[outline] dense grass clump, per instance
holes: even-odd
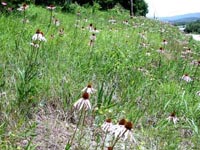
[[[175,27],[168,24],[142,17],[129,18],[128,13],[123,13],[113,10],[106,12],[95,11],[78,8],[77,14],[71,14],[61,13],[58,8],[48,10],[40,7],[31,6],[25,12],[13,12],[0,15],[0,39],[1,43],[0,60],[0,149],[63,149],[63,146],[81,149],[103,149],[108,147],[118,149],[198,149],[200,141],[199,133],[200,121],[200,77],[199,67],[200,63],[200,44],[182,33]],[[100,129],[103,123],[108,118],[112,119],[113,125],[123,118],[130,121],[124,123],[127,134],[130,129],[134,136],[134,141],[121,140],[119,135],[110,142]],[[81,90],[87,85],[94,88],[95,92],[86,96],[82,95]],[[85,100],[90,99],[91,109],[89,103],[82,107],[82,103],[74,108],[74,103],[81,97]],[[51,136],[60,137],[62,131],[66,134],[66,138],[57,141]],[[96,144],[91,147],[91,140]],[[31,38],[36,34],[35,38]]]

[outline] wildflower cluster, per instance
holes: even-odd
[[[108,146],[113,149],[117,142],[121,139],[124,141],[125,141],[129,140],[128,141],[136,143],[136,141],[134,137],[133,132],[132,133],[133,126],[132,122],[128,121],[124,119],[121,119],[117,124],[113,124],[111,120],[112,119],[106,119],[104,123],[103,123],[101,127],[105,134],[105,138],[104,140],[106,139],[107,133],[108,135],[114,137],[112,138],[113,140],[109,143],[111,144],[108,144],[113,146]],[[103,145],[102,147],[104,147],[104,142]]]
[[[83,127],[85,122],[86,111],[91,110],[92,108],[91,104],[89,99],[91,94],[93,94],[97,90],[93,88],[91,84],[87,84],[89,85],[81,90],[83,93],[82,92],[82,97],[75,102],[73,106],[75,110],[79,110],[77,111],[81,113],[80,114],[76,128],[71,138],[68,142],[67,144],[70,148],[73,143],[74,138],[75,138],[76,133],[80,125],[81,126]],[[81,123],[82,121],[82,125]]]

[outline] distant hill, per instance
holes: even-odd
[[[198,20],[200,20],[200,12],[198,13],[192,13],[181,15],[174,16],[170,17],[165,17],[157,18],[161,21],[173,23],[186,22],[190,22]]]

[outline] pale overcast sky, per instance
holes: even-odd
[[[144,0],[146,1],[148,5],[149,13],[148,12],[147,17],[153,17],[155,13],[156,18],[157,17],[166,17],[170,16],[186,14],[189,13],[200,12],[200,0]]]

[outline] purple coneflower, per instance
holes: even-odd
[[[96,89],[92,88],[92,84],[88,84],[85,88],[82,89],[82,92],[87,92],[88,94],[92,94],[96,92]]]
[[[156,51],[159,53],[164,53],[164,49],[161,47]]]
[[[91,104],[89,100],[89,95],[86,91],[84,94],[83,92],[82,98],[81,98],[77,101],[74,103],[74,107],[80,111],[81,109],[85,109],[86,110],[91,109]]]
[[[184,74],[181,78],[183,80],[187,82],[189,82],[194,81],[192,79],[188,74]]]
[[[54,10],[56,7],[53,5],[48,5],[50,6],[45,7],[50,10]]]
[[[112,125],[111,119],[106,119],[104,123],[103,123],[101,127],[104,132],[108,132],[112,131],[113,123]]]
[[[29,5],[25,4],[24,4],[20,6],[21,7],[16,10],[23,11],[24,11],[29,8]]]
[[[175,124],[180,120],[176,117],[175,112],[172,112],[167,118],[168,121],[170,122],[171,121]]]
[[[42,41],[46,42],[46,38],[44,36],[43,32],[42,32],[38,29],[34,35],[32,36],[32,40],[35,41]]]
[[[133,135],[133,132],[131,131],[133,127],[133,124],[130,122],[126,122],[125,126],[126,130],[126,132],[124,134],[124,140],[127,140],[132,141],[136,143],[136,141]]]
[[[7,6],[7,3],[6,2],[2,2],[1,3],[3,6]]]

